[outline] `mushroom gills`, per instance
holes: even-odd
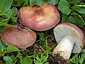
[[[75,44],[75,40],[70,36],[66,35],[68,36],[65,36],[55,48],[53,51],[53,55],[58,54],[64,59],[67,60],[70,58],[74,44]]]
[[[55,39],[57,42],[58,44],[61,40],[62,39],[66,36],[68,35],[72,37],[75,41],[74,49],[73,49],[72,53],[79,53],[81,50],[81,48],[83,44],[82,43],[82,39],[78,32],[73,28],[67,25],[58,25],[58,26],[54,28],[54,33]]]

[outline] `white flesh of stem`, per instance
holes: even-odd
[[[69,59],[73,48],[74,43],[75,43],[74,39],[70,36],[65,36],[55,48],[53,52],[53,54],[57,54],[57,53],[61,55],[59,56],[62,56],[65,60]]]

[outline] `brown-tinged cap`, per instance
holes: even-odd
[[[35,5],[34,7],[29,6],[27,7],[22,7],[18,12],[19,22],[28,27],[34,30],[39,31],[44,31],[52,28],[58,24],[60,20],[60,15],[56,7],[53,5],[49,3],[44,3],[44,5],[40,7],[40,6]]]
[[[11,45],[15,46],[21,49],[23,49],[31,46],[35,43],[36,39],[36,33],[33,31],[27,28],[28,29],[22,28],[21,28],[19,24],[15,24],[17,25],[17,28],[11,27],[4,27],[4,28],[1,34],[1,39],[3,42],[4,43],[8,46]]]

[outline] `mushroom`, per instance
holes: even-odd
[[[83,41],[84,35],[80,28],[73,24],[69,23],[62,23],[58,25],[54,28],[54,34],[56,42],[57,40],[58,45],[54,48],[53,53],[53,57],[56,58],[56,59],[58,63],[62,63],[65,64],[63,62],[67,63],[64,61],[67,61],[70,57],[72,52],[73,53],[79,53],[81,50],[81,46],[83,49],[84,45],[83,47],[84,43]]]
[[[44,5],[40,7],[41,6],[36,5],[33,7],[29,6],[25,7],[23,7],[18,11],[18,15],[17,15],[19,18],[19,22],[25,26],[27,26],[27,27],[37,31],[44,31],[52,28],[58,24],[60,20],[60,15],[56,7],[53,5],[49,3],[44,3]]]
[[[7,46],[12,45],[18,48],[23,49],[24,49],[31,46],[35,43],[36,39],[36,33],[33,31],[27,28],[23,27],[22,27],[18,24],[14,24],[17,25],[17,28],[11,27],[4,27],[3,31],[1,33],[1,39],[3,42],[3,44],[4,42]]]

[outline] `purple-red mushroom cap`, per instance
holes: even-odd
[[[24,49],[31,46],[35,43],[36,39],[36,33],[33,31],[27,28],[22,27],[18,24],[14,24],[17,25],[17,28],[11,27],[4,27],[3,31],[1,33],[1,39],[3,42],[3,44],[4,42],[7,46],[12,45],[18,48],[23,49]]]
[[[41,7],[37,5],[36,5],[33,7],[29,6],[25,7],[23,7],[18,11],[18,15],[17,15],[19,18],[19,22],[23,24],[25,26],[26,26],[31,29],[38,31],[43,31],[48,30],[52,28],[58,24],[60,20],[60,15],[56,7],[53,5],[49,3],[43,3],[45,4],[41,6]]]
[[[73,24],[69,23],[61,23],[54,28],[54,32],[55,40],[56,40],[58,44],[53,51],[53,55],[54,57],[56,53],[57,54],[61,56],[59,57],[63,57],[64,60],[68,60],[70,57],[71,53],[78,53],[82,50],[80,49],[83,48],[85,43],[84,40],[85,42],[84,38],[84,34],[81,30],[80,28]]]

